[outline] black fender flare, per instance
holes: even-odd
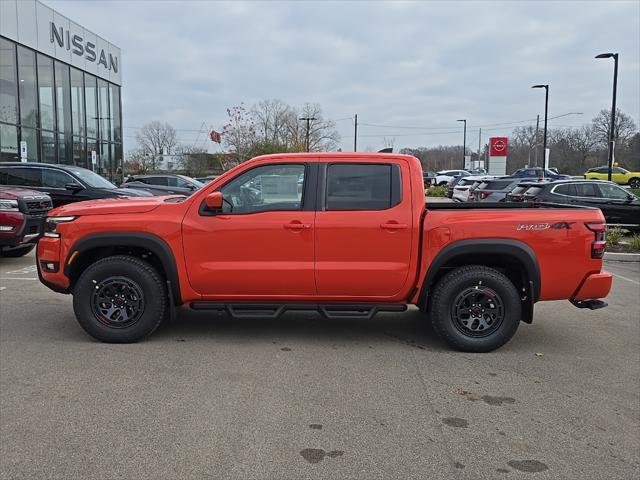
[[[448,245],[441,250],[430,264],[423,281],[419,298],[420,304],[425,306],[429,289],[440,269],[458,257],[472,255],[480,257],[484,255],[493,255],[512,258],[524,268],[530,286],[529,293],[533,304],[539,300],[541,286],[540,269],[535,252],[525,243],[517,240],[505,239],[469,239],[454,242]],[[478,263],[483,264],[480,258]]]
[[[136,232],[117,232],[115,233],[101,233],[88,235],[77,240],[69,250],[64,265],[64,274],[70,279],[71,266],[69,264],[69,259],[75,251],[79,257],[84,252],[97,248],[103,247],[126,246],[142,248],[152,253],[160,262],[167,277],[169,291],[174,303],[177,305],[183,304],[181,296],[179,279],[175,257],[172,250],[164,240],[157,236],[152,234]]]

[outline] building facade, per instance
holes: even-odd
[[[122,174],[123,147],[121,93],[122,63],[120,49],[36,0],[0,0],[0,161],[23,161],[68,164],[89,168],[110,179],[115,179]]]

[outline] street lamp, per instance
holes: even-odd
[[[613,98],[612,96],[611,120],[609,138],[608,167],[608,180],[611,181],[612,175],[612,171],[615,143],[615,116],[616,104],[617,86],[618,64],[618,53],[604,53],[596,56],[597,59],[604,58],[614,58]]]
[[[544,123],[543,146],[543,177],[548,166],[547,143],[547,130],[548,108],[549,85],[540,84],[530,87],[533,88],[545,88],[545,106]]]
[[[466,146],[466,126],[467,120],[465,119],[458,119],[457,122],[464,122],[464,127],[463,146],[463,155],[462,157],[463,161],[462,165],[462,169],[466,168],[465,162]]]

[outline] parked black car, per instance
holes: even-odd
[[[513,178],[534,179],[542,179],[542,178],[554,180],[567,180],[572,178],[567,175],[559,174],[556,170],[548,169],[544,170],[540,167],[527,167],[516,170],[513,174],[509,175]]]
[[[133,188],[146,190],[157,196],[177,194],[189,196],[205,184],[190,177],[181,175],[165,174],[155,174],[153,175],[138,175],[127,177],[121,187],[124,188]]]
[[[33,162],[11,163],[0,163],[0,185],[23,187],[43,193],[50,196],[55,207],[74,202],[97,199],[151,196],[147,191],[130,189],[124,190],[117,187],[103,177],[90,170],[70,165],[37,163]]]
[[[612,182],[592,180],[571,180],[533,184],[524,193],[524,201],[543,202],[548,202],[595,207],[601,209],[608,225],[620,227],[636,232],[640,232],[640,198],[629,191]]]

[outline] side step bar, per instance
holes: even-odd
[[[608,306],[608,303],[600,300],[582,300],[580,301],[574,301],[570,302],[577,308],[595,310],[603,308]]]
[[[309,311],[318,312],[326,318],[330,319],[349,318],[357,318],[370,319],[379,312],[405,312],[408,306],[402,304],[280,304],[239,303],[231,304],[215,302],[199,301],[190,303],[191,308],[195,310],[224,311],[234,318],[262,318],[271,319],[276,318],[288,311]]]

